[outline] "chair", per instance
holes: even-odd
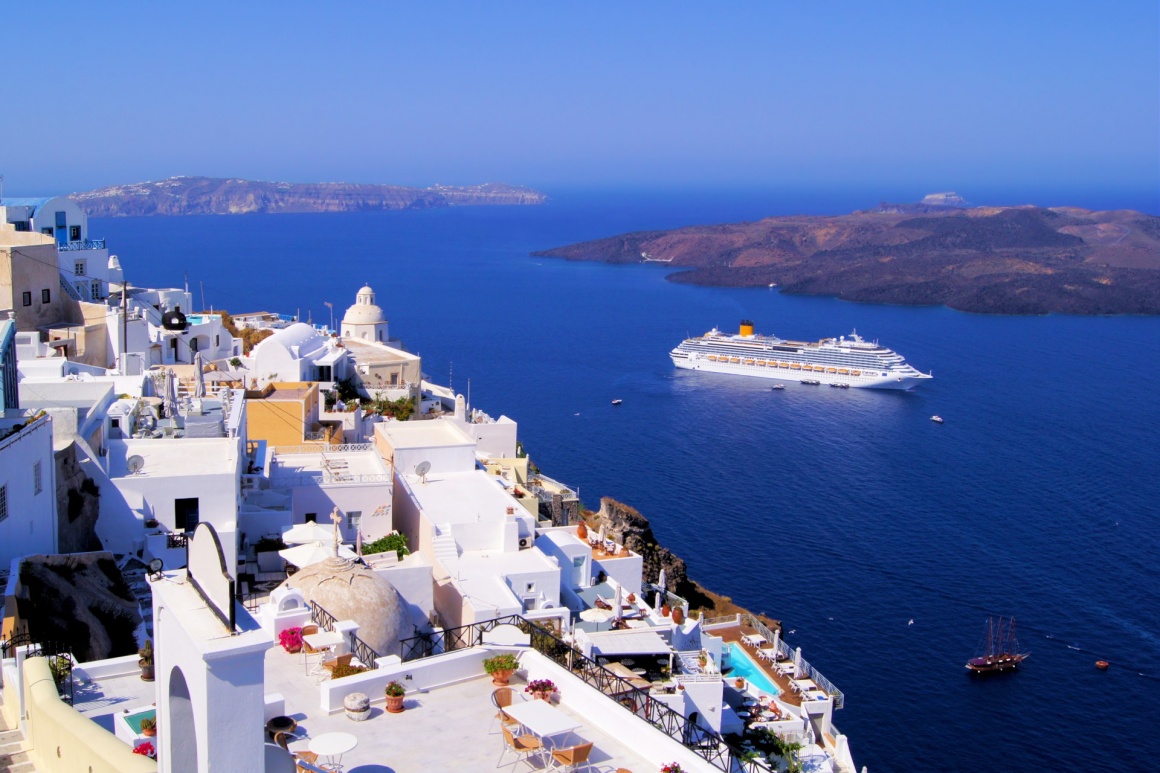
[[[307,667],[307,673],[310,674],[309,664],[311,655],[321,655],[325,650],[315,648],[308,644],[304,638],[302,646],[304,661]],[[303,626],[300,634],[304,637],[310,635],[319,633],[319,629],[317,625],[312,625]]]
[[[511,687],[502,687],[492,691],[491,700],[497,711],[489,729],[490,734],[497,721],[502,722],[503,726],[517,731],[521,726],[520,722],[506,713],[504,709],[512,705],[516,693]]]
[[[504,744],[497,764],[498,768],[505,755],[509,750],[516,754],[516,765],[521,759],[528,764],[530,768],[534,768],[529,761],[529,757],[534,754],[539,755],[543,750],[543,745],[540,740],[530,735],[513,736],[512,732],[505,726],[502,730],[504,737]]]
[[[594,745],[591,741],[571,747],[552,751],[552,758],[556,765],[569,771],[574,771],[581,766],[587,769],[591,768],[589,757]]]

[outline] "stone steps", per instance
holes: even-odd
[[[0,773],[35,773],[35,769],[24,749],[24,738],[19,729],[11,729],[0,711]]]

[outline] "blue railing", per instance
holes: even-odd
[[[63,243],[58,243],[58,251],[71,251],[97,249],[106,249],[106,239],[84,239],[86,240],[71,241]]]

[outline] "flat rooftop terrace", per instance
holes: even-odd
[[[416,355],[378,343],[367,342],[352,337],[342,338],[342,343],[351,353],[359,363],[372,364],[380,363],[385,364],[404,362],[419,359]]]
[[[407,691],[403,714],[386,714],[381,695],[372,695],[371,717],[363,722],[353,722],[342,713],[330,715],[319,710],[319,689],[315,677],[306,676],[301,655],[291,655],[276,647],[266,654],[266,692],[279,692],[285,697],[285,712],[299,723],[296,739],[290,742],[291,751],[308,751],[310,738],[333,731],[355,734],[359,744],[342,758],[343,773],[428,773],[436,771],[495,771],[503,745],[503,736],[493,721],[496,712],[489,697],[495,688],[486,676],[424,691]],[[643,773],[656,768],[634,753],[630,744],[602,732],[565,704],[556,706],[580,725],[572,739],[561,743],[561,747],[587,740],[595,744],[591,759],[593,770],[610,772],[622,768]],[[518,702],[522,701],[524,683],[513,677],[511,684]],[[545,769],[542,762],[532,758],[534,769]],[[516,760],[509,752],[504,758],[505,764]]]

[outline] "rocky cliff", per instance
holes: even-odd
[[[716,286],[778,286],[781,292],[836,296],[845,300],[912,305],[944,305],[970,312],[1018,314],[1160,314],[1160,218],[1133,211],[1094,211],[1072,208],[946,206],[921,203],[919,213],[897,204],[841,216],[788,216],[741,223],[633,233],[536,252],[542,256],[621,263],[652,262],[691,269],[670,275],[671,281]]]
[[[108,187],[70,195],[90,217],[169,215],[369,211],[476,205],[527,205],[544,203],[548,197],[532,189],[501,184],[487,184],[463,187],[439,185],[424,189],[386,185],[339,183],[289,183],[201,177],[175,177],[166,180]]]
[[[655,584],[662,569],[666,572],[666,590],[679,594],[687,585],[687,574],[684,560],[676,556],[668,549],[658,544],[647,518],[634,508],[608,497],[603,497],[599,512],[585,514],[588,528],[594,532],[603,527],[607,536],[643,557],[642,580]]]

